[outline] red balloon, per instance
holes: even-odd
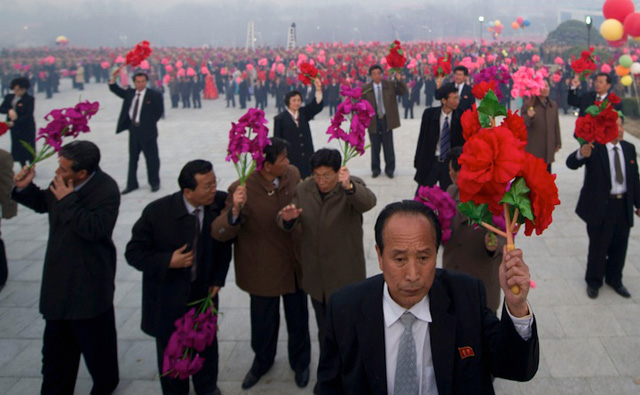
[[[625,34],[634,37],[640,36],[640,13],[632,13],[628,15],[625,19],[624,24],[624,30]]]
[[[622,38],[622,39],[615,41],[607,41],[608,44],[613,47],[616,48],[624,46],[627,42],[628,38],[628,35],[625,33]]]
[[[626,17],[635,11],[635,8],[632,0],[606,0],[603,6],[603,13],[606,20],[611,18],[616,19],[622,23],[624,23]]]

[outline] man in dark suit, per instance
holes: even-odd
[[[634,223],[633,212],[640,216],[640,185],[636,152],[634,145],[623,140],[623,120],[619,117],[618,122],[619,135],[615,140],[605,145],[594,143],[585,144],[567,158],[566,164],[571,169],[577,169],[585,165],[586,167],[584,182],[577,205],[576,212],[580,218],[586,222],[589,242],[586,277],[587,293],[590,298],[596,298],[603,283],[603,279],[621,296],[629,298],[631,294],[622,283],[622,273],[625,261],[630,229]]]
[[[129,88],[125,90],[116,84],[116,79],[121,69],[117,69],[112,73],[108,88],[115,94],[123,99],[123,103],[119,117],[116,132],[119,133],[125,130],[129,130],[129,160],[127,185],[122,194],[128,194],[139,187],[137,179],[137,169],[140,152],[144,153],[146,162],[148,179],[152,192],[158,191],[160,187],[159,169],[160,164],[157,141],[158,134],[157,123],[164,112],[164,107],[162,97],[158,92],[147,88],[148,76],[144,73],[136,73],[133,78],[135,89]]]
[[[214,295],[214,305],[218,308],[218,294],[225,281],[231,258],[231,242],[217,242],[210,235],[211,224],[224,207],[227,194],[216,190],[216,179],[211,162],[195,160],[184,165],[178,180],[181,191],[152,202],[144,210],[141,217],[133,227],[131,240],[127,246],[125,255],[128,263],[143,273],[142,331],[156,338],[158,371],[162,375],[164,351],[175,328],[173,323],[189,310],[188,304],[204,298],[208,292]],[[203,369],[192,377],[196,394],[220,394],[217,387],[218,365],[218,346],[217,339],[199,355],[205,359]],[[162,389],[165,394],[189,394],[189,381],[160,377]]]
[[[326,316],[326,335],[322,347],[318,372],[318,389],[321,394],[347,393],[352,394],[446,394],[493,394],[492,377],[523,381],[530,380],[538,370],[539,350],[536,326],[527,299],[530,283],[529,269],[522,259],[522,250],[505,251],[500,270],[500,283],[506,297],[501,321],[486,306],[485,290],[481,280],[435,268],[442,232],[435,214],[420,202],[406,201],[388,205],[380,214],[375,225],[376,250],[382,274],[342,289],[331,297]],[[510,289],[517,284],[521,291],[516,295]]]
[[[332,116],[336,113],[337,107],[340,103],[340,88],[335,79],[332,78],[330,85],[326,87],[326,93],[327,103],[329,106],[329,115]]]
[[[413,179],[421,186],[432,186],[439,182],[441,189],[446,190],[451,183],[447,161],[452,148],[464,145],[460,120],[460,112],[456,110],[459,104],[459,97],[456,89],[452,84],[442,87],[442,106],[426,108],[423,114],[418,142],[414,159],[414,167],[417,171]]]
[[[453,81],[449,82],[440,79],[436,80],[437,89],[435,95],[435,100],[440,100],[444,94],[444,88],[449,85],[451,85],[455,87],[458,93],[460,99],[459,110],[461,114],[472,107],[476,100],[472,93],[472,87],[466,83],[469,74],[469,70],[464,66],[458,66],[454,68]]]
[[[402,74],[396,71],[394,81],[387,80],[383,80],[383,70],[381,66],[375,64],[369,68],[369,75],[372,81],[364,85],[362,89],[364,93],[363,98],[368,101],[376,111],[376,117],[372,118],[368,130],[372,148],[371,153],[371,163],[372,175],[374,178],[378,177],[381,171],[380,160],[380,154],[381,146],[384,152],[385,166],[385,172],[389,178],[393,178],[395,169],[395,155],[393,141],[393,130],[401,125],[399,116],[397,96],[401,96],[409,92],[407,87],[402,80]]]
[[[32,154],[22,145],[21,141],[23,141],[31,146],[35,150],[35,144],[36,128],[34,116],[35,98],[27,92],[30,86],[29,80],[23,77],[19,77],[12,80],[10,86],[14,93],[6,95],[0,107],[0,113],[7,114],[6,122],[11,131],[11,153],[14,161],[18,161],[23,166],[34,159]]]
[[[32,183],[35,173],[35,167],[30,169],[26,167],[14,178],[15,186],[12,195],[13,199],[39,213],[48,213],[50,228],[44,266],[40,299],[40,311],[46,321],[43,340],[42,394],[73,394],[81,354],[93,380],[92,394],[108,394],[114,391],[119,381],[116,333],[113,300],[115,286],[116,250],[111,236],[117,219],[120,201],[120,193],[114,180],[99,168],[100,150],[91,142],[77,140],[62,147],[59,153],[59,167],[56,171],[56,175],[48,189],[42,190]]]
[[[585,116],[587,108],[595,103],[595,101],[604,101],[607,97],[612,83],[612,79],[610,75],[605,73],[598,73],[595,79],[594,91],[584,92],[580,92],[581,83],[579,77],[575,76],[571,82],[571,88],[568,94],[567,101],[570,106],[575,107],[579,109],[579,116]],[[620,103],[612,106],[617,110],[622,110],[622,105]]]

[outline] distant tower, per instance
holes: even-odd
[[[255,50],[256,40],[255,35],[254,24],[253,20],[248,23],[247,34],[246,45],[245,50],[248,51],[250,50],[248,49]]]
[[[296,47],[296,24],[292,23],[288,30],[287,41],[287,50],[295,49]]]

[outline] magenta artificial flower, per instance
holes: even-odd
[[[239,175],[240,180],[242,185],[254,167],[259,171],[264,163],[264,150],[271,142],[268,137],[267,121],[263,111],[255,108],[251,108],[238,121],[238,123],[232,123],[232,127],[229,133],[229,141],[227,161],[232,161]],[[253,164],[249,163],[253,160]],[[254,135],[252,139],[252,132]]]
[[[413,199],[416,201],[421,202],[432,210],[436,214],[437,218],[441,225],[442,231],[442,243],[447,244],[451,236],[451,222],[457,211],[456,204],[452,197],[438,186],[430,187],[426,186],[422,186],[419,188],[418,195]]]

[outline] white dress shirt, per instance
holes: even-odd
[[[200,209],[198,213],[199,224],[200,226],[200,230],[202,230],[203,223],[204,217],[204,211],[201,206],[195,207],[189,203],[183,194],[183,200],[188,213],[193,216],[196,209]]]
[[[376,99],[376,105],[378,105],[378,95],[380,95],[379,98],[381,108],[378,108],[378,114],[383,115],[387,114],[386,113],[384,103],[383,88],[382,83],[373,83],[374,92],[374,96]]]
[[[445,119],[448,119],[450,138],[450,142],[451,140],[451,124],[453,112],[448,113],[447,115],[442,109],[441,112],[439,122],[439,133],[438,140],[436,145],[435,156],[438,157],[440,156],[441,136]]]
[[[619,143],[615,145],[610,142],[605,145],[606,146],[609,160],[611,183],[612,187],[610,191],[610,194],[614,195],[626,193],[627,192],[625,159],[622,147]],[[620,162],[623,178],[622,184],[618,184],[616,181],[615,164],[615,156],[614,147],[618,147],[618,153],[620,158]]]
[[[129,111],[129,116],[132,122],[135,123],[139,124],[140,122],[140,117],[145,94],[146,94],[147,88],[144,88],[141,92],[135,91],[131,105]],[[137,115],[135,121],[133,118],[133,113],[138,93],[140,93],[139,97],[139,101]]]
[[[385,281],[384,285],[382,302],[385,328],[385,346],[387,389],[387,394],[393,394],[394,390],[398,351],[404,327],[400,320],[401,316],[407,311],[411,312],[417,319],[412,326],[412,331],[416,347],[417,376],[420,390],[420,394],[437,395],[438,391],[432,357],[429,325],[432,321],[430,310],[430,304],[428,295],[408,310],[400,306],[391,298],[388,287]],[[506,308],[517,332],[525,341],[530,339],[532,335],[533,316],[529,305],[530,314],[526,317],[516,318],[510,312],[505,303],[503,308]]]
[[[287,107],[287,111],[291,116],[295,123],[298,128],[299,126],[299,111],[296,111],[295,113],[288,108]]]
[[[465,83],[464,82],[460,84],[455,84],[456,88],[458,91],[459,96],[461,97],[462,95],[462,91],[464,87]]]

